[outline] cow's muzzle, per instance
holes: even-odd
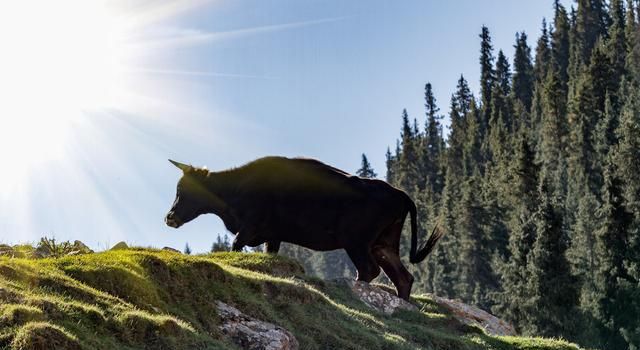
[[[169,212],[165,218],[165,222],[167,226],[175,228],[179,228],[183,223],[175,214],[173,211],[171,212]]]

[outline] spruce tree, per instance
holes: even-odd
[[[377,175],[371,166],[365,154],[363,153],[362,155],[361,164],[360,168],[356,171],[356,174],[361,177],[368,178],[373,178],[377,177]]]
[[[552,65],[554,70],[558,76],[560,84],[560,96],[564,99],[563,104],[566,104],[566,100],[568,96],[568,90],[570,50],[570,24],[567,12],[563,5],[557,0],[556,0],[554,6],[555,10],[554,21],[554,30],[551,35]]]
[[[439,108],[437,107],[431,84],[427,83],[425,86],[425,97],[426,119],[425,131],[424,148],[422,151],[423,157],[423,167],[422,171],[424,180],[426,185],[437,200],[442,190],[443,184],[443,179],[441,179],[440,164],[443,140],[440,132],[441,128],[438,114]]]
[[[628,250],[628,245],[630,241],[630,232],[633,226],[633,217],[624,205],[622,180],[617,175],[617,168],[610,156],[605,167],[602,194],[602,205],[596,212],[598,223],[595,248],[598,261],[598,267],[595,278],[596,293],[595,304],[593,310],[596,317],[603,322],[603,344],[605,348],[612,348],[621,349],[627,346],[626,342],[620,332],[621,328],[630,327],[637,327],[637,316],[631,316],[628,308],[634,303],[621,285],[622,280],[635,285],[639,282],[628,273],[629,266],[627,262]]]
[[[567,190],[563,188],[557,188],[562,182],[563,167],[566,154],[566,146],[568,135],[568,126],[566,104],[566,96],[562,82],[562,78],[557,66],[555,66],[549,71],[546,79],[542,85],[542,118],[540,127],[539,142],[539,160],[543,165],[544,175],[554,180],[549,185],[558,195],[563,193]]]
[[[480,60],[480,66],[481,70],[480,77],[480,82],[482,109],[482,117],[480,126],[480,130],[483,136],[487,129],[489,120],[491,113],[491,95],[495,79],[495,75],[493,63],[494,59],[493,54],[493,48],[489,31],[486,26],[482,26],[481,34],[479,36],[481,39]]]
[[[394,155],[392,155],[389,147],[388,147],[385,155],[386,163],[385,161],[386,167],[386,181],[391,184],[395,184],[395,164],[396,160]]]
[[[531,114],[531,121],[529,126],[530,132],[530,136],[533,141],[533,146],[536,147],[539,141],[540,126],[543,114],[543,84],[546,79],[551,63],[551,50],[549,44],[549,39],[546,21],[543,18],[541,34],[537,42],[534,69],[534,85]]]
[[[620,121],[616,134],[619,140],[619,145],[612,154],[616,172],[616,178],[622,181],[622,195],[625,210],[632,216],[627,235],[628,240],[624,260],[624,265],[627,269],[628,277],[619,280],[622,298],[630,301],[625,307],[628,318],[619,320],[621,333],[630,349],[640,349],[640,324],[634,321],[640,314],[640,162],[637,161],[640,157],[640,90],[637,85],[633,88],[629,88],[628,96],[622,109]]]
[[[535,162],[534,152],[529,145],[526,135],[521,133],[518,140],[513,171],[511,198],[512,214],[507,226],[508,230],[508,255],[498,269],[501,277],[501,291],[494,296],[496,305],[492,308],[495,312],[511,322],[519,329],[521,324],[525,322],[528,311],[525,307],[530,297],[527,287],[527,283],[529,275],[527,266],[528,256],[535,240],[535,223],[533,219],[538,205],[538,197],[537,186],[539,169]]]
[[[568,261],[565,256],[568,244],[568,238],[563,230],[562,214],[558,209],[559,205],[548,186],[548,179],[542,178],[540,188],[540,204],[535,216],[536,235],[535,242],[531,251],[528,267],[529,271],[528,288],[531,298],[527,303],[526,324],[523,328],[527,333],[548,336],[556,335],[559,328],[563,329],[565,335],[571,335],[573,320],[576,310],[578,295]]]
[[[491,283],[492,279],[491,256],[486,240],[486,236],[482,229],[485,216],[479,196],[480,175],[476,173],[462,184],[462,198],[460,204],[457,226],[460,230],[460,234],[458,251],[459,259],[456,267],[459,278],[458,282],[455,286],[456,295],[464,301],[486,308],[491,304],[486,290],[492,289]]]
[[[613,87],[611,91],[613,106],[617,111],[619,108],[617,95],[612,94],[618,90],[618,84],[625,73],[626,60],[627,56],[627,41],[626,36],[627,32],[625,27],[626,23],[623,0],[610,0],[610,11],[612,22],[609,32],[609,38],[606,44],[611,67],[611,79]]]
[[[550,47],[548,30],[546,20],[543,19],[541,33],[541,35],[537,42],[535,59],[534,74],[535,81],[538,83],[543,82],[546,78],[548,69],[551,62],[551,49]]]
[[[512,85],[514,98],[522,104],[526,112],[530,112],[532,103],[534,86],[533,67],[531,55],[531,50],[527,43],[527,36],[524,32],[516,34],[516,39],[514,61],[514,71]]]
[[[401,153],[399,159],[399,164],[398,184],[401,188],[409,193],[413,193],[415,188],[418,184],[418,157],[416,137],[414,131],[409,122],[409,117],[405,108],[402,113]]]

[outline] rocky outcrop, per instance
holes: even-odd
[[[166,246],[161,249],[164,251],[166,251],[175,253],[182,254],[182,252],[176,249]]]
[[[110,250],[124,250],[129,248],[127,244],[123,241],[121,241],[114,245]]]
[[[444,298],[433,295],[429,295],[433,300],[441,306],[449,310],[455,319],[464,324],[476,326],[484,329],[489,335],[499,335],[501,336],[508,335],[512,336],[516,334],[514,327],[509,323],[494,316],[487,312],[476,307],[465,304],[459,301]]]
[[[386,314],[393,314],[396,310],[401,309],[413,311],[418,311],[418,308],[414,305],[404,300],[399,298],[395,295],[386,291],[381,288],[362,281],[357,281],[350,279],[343,279],[341,281],[347,284],[358,298],[371,308]]]
[[[299,349],[299,343],[295,338],[288,330],[273,324],[259,320],[244,314],[239,310],[231,306],[220,301],[216,301],[218,312],[222,320],[219,329],[235,343],[243,349],[254,350],[295,350]]]
[[[82,242],[78,240],[75,240],[72,246],[72,250],[68,255],[89,254],[93,253],[95,252]]]

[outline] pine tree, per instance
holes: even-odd
[[[594,312],[595,316],[604,323],[603,336],[603,343],[606,348],[622,349],[628,345],[620,333],[620,329],[626,326],[637,327],[637,317],[630,316],[628,308],[634,301],[627,299],[620,281],[626,281],[636,285],[639,282],[628,273],[628,264],[626,264],[627,251],[630,238],[629,234],[633,224],[633,218],[624,205],[622,180],[616,175],[617,171],[613,159],[609,158],[605,167],[602,194],[603,201],[602,205],[596,212],[599,227],[596,231],[596,255],[599,263],[595,278],[596,294]]]
[[[514,61],[514,72],[512,84],[513,88],[513,93],[516,101],[518,101],[523,105],[526,112],[530,112],[532,103],[534,86],[533,67],[531,55],[531,50],[527,43],[527,36],[524,32],[516,34],[516,39]]]
[[[566,104],[566,100],[568,97],[569,66],[570,54],[570,24],[567,12],[563,5],[557,0],[556,0],[554,6],[555,10],[554,21],[554,30],[551,35],[552,65],[554,70],[558,76],[559,82],[559,89],[560,96],[563,100],[563,104]]]
[[[564,232],[561,212],[557,210],[559,204],[555,200],[547,185],[548,179],[542,178],[540,189],[540,206],[535,216],[536,228],[536,239],[530,254],[528,286],[529,292],[533,295],[527,305],[525,333],[549,336],[556,335],[558,328],[563,328],[566,334],[576,330],[572,328],[572,317],[575,313],[578,299],[578,292],[575,288],[575,282],[570,270],[569,264],[565,256],[568,244],[568,239]]]
[[[492,90],[495,79],[495,75],[493,63],[494,59],[493,54],[493,48],[489,31],[486,26],[482,26],[482,30],[479,36],[481,39],[480,62],[481,71],[480,80],[482,111],[482,117],[480,126],[480,130],[483,136],[487,129],[489,120],[491,113],[491,98]]]
[[[518,141],[513,172],[511,198],[512,214],[507,225],[508,233],[508,255],[497,270],[500,274],[502,290],[494,296],[496,304],[493,310],[515,324],[519,329],[521,323],[525,322],[528,311],[525,307],[530,297],[526,288],[529,274],[527,267],[527,260],[532,246],[535,240],[535,225],[533,218],[538,205],[538,197],[537,188],[539,168],[535,163],[534,153],[529,144],[525,134],[520,134]]]
[[[409,193],[413,193],[415,188],[418,184],[418,159],[416,139],[413,128],[409,125],[409,116],[405,108],[402,113],[402,118],[401,149],[399,160],[398,186]]]
[[[548,30],[546,20],[543,19],[541,33],[541,35],[537,42],[536,51],[534,71],[534,76],[537,83],[543,82],[546,78],[548,69],[551,62],[551,51],[550,47]]]
[[[626,23],[623,0],[610,0],[610,12],[612,20],[609,32],[609,38],[606,43],[608,56],[609,56],[612,76],[610,77],[613,87],[611,91],[613,106],[617,111],[619,107],[617,95],[613,95],[614,91],[617,92],[618,84],[625,73],[626,60],[627,56],[627,41],[626,36],[627,32],[625,27]]]
[[[216,242],[213,243],[211,250],[211,252],[221,252],[230,251],[231,245],[228,237],[226,234],[222,234],[222,236],[218,233]]]
[[[386,157],[386,180],[388,183],[395,184],[395,178],[396,156],[392,155],[390,150],[391,149],[387,148]]]
[[[482,144],[483,142],[481,128],[481,111],[479,111],[474,100],[471,100],[469,112],[465,118],[465,141],[463,149],[463,171],[466,176],[472,176],[475,172],[482,173],[484,170],[483,158],[481,151]]]
[[[361,166],[356,172],[357,175],[361,177],[368,178],[373,178],[377,177],[377,175],[371,166],[365,154],[363,153],[362,155]]]
[[[599,37],[606,34],[606,30],[605,21],[603,13],[605,11],[603,0],[577,0],[578,6],[576,16],[576,41],[575,62],[579,67],[590,63],[591,53],[594,48]]]
[[[464,301],[469,302],[484,308],[490,308],[491,302],[488,292],[496,288],[491,263],[491,255],[490,248],[487,243],[487,236],[483,230],[485,215],[479,194],[481,177],[477,173],[463,183],[462,194],[457,225],[460,231],[460,237],[458,251],[459,257],[456,275],[461,276],[455,287],[456,295]]]
[[[499,50],[498,55],[496,62],[495,75],[495,80],[502,92],[505,96],[509,95],[511,88],[511,76],[512,76],[510,67],[509,62],[502,50]]]
[[[436,104],[436,100],[433,94],[431,83],[425,84],[425,97],[426,119],[424,147],[422,151],[423,157],[423,167],[422,172],[424,176],[424,180],[431,191],[437,199],[442,190],[443,182],[439,169],[443,142],[440,130],[440,118],[437,114],[439,110]]]
[[[640,349],[640,324],[632,322],[640,313],[640,164],[638,160],[640,156],[640,89],[636,86],[628,89],[627,98],[621,112],[620,122],[616,133],[619,140],[619,145],[612,154],[613,162],[616,166],[615,178],[621,180],[622,190],[622,196],[625,210],[632,216],[632,221],[628,228],[627,235],[628,240],[623,264],[627,269],[628,277],[619,280],[622,299],[631,301],[624,307],[629,318],[620,320],[620,332],[631,349]]]
[[[542,86],[542,116],[539,139],[539,160],[542,164],[545,172],[544,176],[554,179],[549,185],[554,190],[556,194],[563,194],[567,189],[556,187],[564,181],[561,179],[564,169],[562,168],[566,154],[566,146],[568,135],[568,126],[566,106],[566,96],[562,82],[562,78],[557,66],[554,66],[554,68],[548,72],[547,78]]]
[[[541,123],[543,112],[543,84],[546,79],[551,63],[551,50],[549,44],[549,39],[546,21],[544,19],[542,23],[541,35],[537,42],[536,51],[534,70],[534,86],[531,113],[531,125],[529,126],[531,130],[531,135],[533,142],[533,146],[536,147],[539,142],[540,125]]]
[[[191,255],[192,252],[190,247],[188,243],[186,243],[185,246],[183,253],[187,255]]]

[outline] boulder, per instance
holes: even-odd
[[[516,334],[514,327],[509,323],[494,316],[487,312],[476,307],[465,304],[459,301],[453,300],[432,295],[429,296],[441,306],[449,310],[455,319],[464,324],[468,325],[477,326],[485,330],[485,332],[491,335],[506,336],[515,336]]]
[[[49,257],[54,254],[53,253],[53,252],[49,246],[41,244],[33,251],[32,256],[35,258],[45,258]]]
[[[125,250],[129,248],[127,244],[123,241],[121,241],[113,246],[110,250]]]
[[[177,253],[182,254],[182,252],[176,249],[169,247],[163,247],[162,249],[163,251],[167,251]]]
[[[72,253],[77,254],[90,254],[95,252],[82,242],[78,240],[75,240],[72,246]],[[71,253],[68,254],[71,255]]]
[[[299,349],[299,344],[297,340],[290,332],[283,328],[273,324],[259,320],[244,314],[239,310],[231,306],[220,301],[216,301],[217,310],[222,321],[219,329],[236,344],[243,349],[254,350],[295,350]]]
[[[362,281],[357,281],[350,279],[342,279],[342,281],[348,284],[355,295],[369,307],[385,314],[393,314],[396,310],[400,309],[412,311],[418,311],[418,308],[414,305],[381,288]]]

